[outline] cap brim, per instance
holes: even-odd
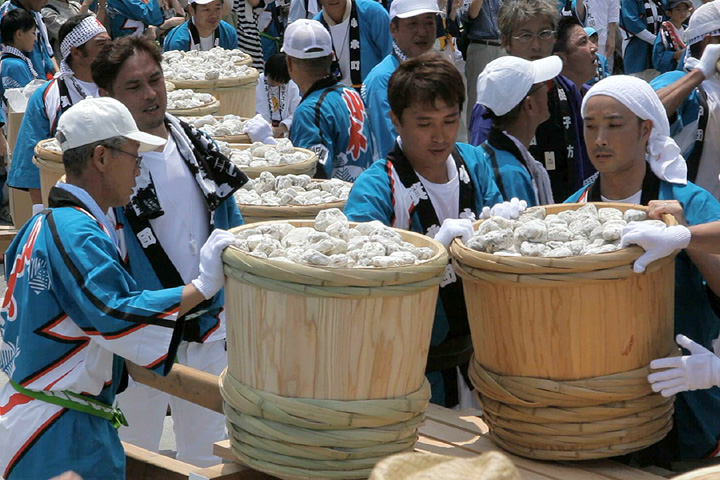
[[[533,83],[536,84],[552,79],[559,75],[562,69],[563,65],[562,59],[556,55],[551,55],[551,56],[538,60],[532,61],[532,64],[534,72],[534,76]]]
[[[216,0],[191,0],[187,3],[191,4],[195,4],[200,5],[208,4]]]
[[[164,145],[168,141],[160,137],[143,132],[138,131],[128,134],[122,136],[126,138],[138,142],[140,145],[138,149],[138,153],[142,153],[154,150],[159,147]]]
[[[281,47],[281,52],[291,57],[302,59],[308,59],[326,57],[330,55],[333,51],[327,52],[322,50],[310,52],[306,52],[299,50],[293,49],[286,46]]]
[[[424,14],[431,13],[440,14],[441,12],[437,9],[423,8],[425,9],[420,9],[414,10],[410,12],[406,12],[401,14],[396,14],[394,18],[399,18],[404,19]]]

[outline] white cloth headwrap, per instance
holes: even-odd
[[[106,33],[106,29],[95,16],[91,15],[82,20],[78,25],[73,28],[63,40],[60,46],[63,61],[70,55],[72,47],[80,47],[99,34]]]
[[[682,184],[687,184],[687,165],[676,142],[669,136],[670,132],[666,111],[656,93],[648,83],[636,77],[621,75],[615,75],[606,78],[595,84],[583,98],[581,111],[584,118],[587,101],[594,96],[601,95],[608,96],[620,102],[638,117],[643,120],[651,120],[653,125],[646,149],[646,158],[653,172],[661,179],[671,183]],[[588,149],[593,148],[588,144]]]

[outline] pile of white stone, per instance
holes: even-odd
[[[510,256],[553,257],[565,257],[597,254],[615,251],[619,248],[622,230],[629,222],[636,221],[656,222],[665,225],[660,220],[648,220],[645,212],[631,208],[624,212],[615,208],[598,208],[593,204],[587,204],[576,210],[566,210],[559,213],[546,215],[545,207],[532,207],[521,214],[516,221],[494,216],[482,222],[466,245],[470,248],[487,253]]]
[[[372,267],[394,267],[414,265],[430,259],[435,255],[435,251],[428,247],[417,247],[410,243],[404,241],[399,233],[377,221],[358,224],[352,228],[344,214],[338,209],[326,209],[319,213],[314,222],[314,227],[296,227],[288,223],[280,223],[261,225],[255,228],[243,230],[236,235],[235,246],[253,256],[275,260],[313,266],[349,268]]]
[[[277,206],[300,205],[316,205],[343,201],[347,200],[352,184],[336,179],[321,181],[313,180],[309,175],[282,175],[275,177],[271,172],[262,172],[258,178],[247,183],[233,195],[238,205],[258,205]]]
[[[205,106],[211,103],[215,100],[212,95],[205,93],[198,93],[190,89],[179,89],[171,92],[167,92],[167,110],[181,110],[195,108]]]
[[[220,117],[216,117],[212,115],[206,115],[201,117],[188,117],[183,119],[197,128],[202,130],[212,137],[220,137],[238,135],[243,134],[243,129],[245,122],[242,117],[234,115],[227,115]]]
[[[300,151],[296,151],[294,147],[289,139],[278,139],[277,144],[273,145],[264,144],[260,142],[254,142],[248,149],[241,149],[231,148],[230,144],[221,141],[217,143],[221,152],[237,165],[242,168],[245,167],[266,167],[296,164],[307,160],[311,157],[310,153]]]
[[[42,142],[41,147],[47,150],[59,153],[62,153],[62,150],[60,144],[57,139],[53,138]]]
[[[218,46],[207,51],[170,51],[163,53],[162,66],[165,78],[169,80],[211,80],[242,77],[253,74],[256,70],[246,65],[236,65],[248,56],[240,50],[226,50]]]

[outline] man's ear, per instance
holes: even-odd
[[[640,134],[641,138],[645,141],[649,140],[650,135],[652,131],[653,125],[653,124],[652,120],[643,120],[640,125]]]
[[[90,162],[99,172],[104,172],[106,168],[106,158],[109,152],[107,148],[101,145],[99,145],[94,148]]]
[[[501,43],[504,48],[509,55],[512,55],[511,50],[511,46],[510,37],[502,34],[501,39]]]
[[[102,88],[98,88],[98,92],[101,97],[107,97],[111,96],[110,92],[109,91]]]
[[[395,129],[398,133],[401,131],[402,126],[400,121],[393,111],[391,109],[390,114],[390,118]]]

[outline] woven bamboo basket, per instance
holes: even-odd
[[[165,81],[166,92],[171,92],[175,90],[175,86],[171,83],[169,81]]]
[[[285,452],[289,455],[269,464],[256,457],[246,459],[247,447],[233,449],[245,463],[282,478],[367,478],[374,462],[364,471],[353,471],[355,463],[381,449],[384,456],[394,452],[381,445],[395,440],[395,434],[382,441],[371,436],[380,433],[370,428],[347,432],[353,439],[358,435],[366,439],[346,451],[343,444],[334,442],[335,429],[347,430],[351,424],[321,426],[335,416],[335,409],[367,414],[372,410],[366,403],[401,400],[403,405],[425,385],[424,373],[439,286],[447,264],[447,254],[442,246],[430,238],[398,229],[405,241],[432,248],[437,252],[430,260],[414,266],[394,268],[332,268],[314,267],[255,257],[230,246],[224,253],[228,357],[227,377],[274,399],[274,404],[282,405],[286,402],[320,402],[334,405],[330,413],[320,414],[297,431],[295,440],[288,444],[273,444],[272,451]],[[232,422],[229,414],[229,431],[242,430],[243,445],[264,442],[265,433],[253,434],[257,419],[246,417]],[[420,417],[398,423],[411,437],[401,451],[411,451]],[[319,459],[323,468],[338,471],[329,477],[306,466],[310,459]],[[265,428],[284,432],[289,418],[282,417]],[[284,222],[265,222],[232,229],[234,233],[250,228]],[[290,220],[294,226],[312,226],[314,222]],[[429,393],[419,411],[424,410]],[[222,392],[228,388],[223,381]]]
[[[304,175],[314,176],[317,168],[317,155],[313,152],[304,148],[295,147],[295,151],[300,151],[309,155],[308,159],[302,162],[294,164],[262,167],[241,167],[242,170],[249,178],[254,179],[258,178],[262,172],[267,171],[271,173],[275,176],[291,174],[298,175],[306,174]],[[230,147],[235,149],[242,150],[250,148],[251,144],[231,144]]]
[[[672,404],[652,392],[645,378],[650,360],[671,354],[674,350],[674,255],[654,262],[643,275],[633,274],[632,263],[644,252],[638,246],[603,254],[561,258],[505,257],[474,251],[455,240],[450,249],[456,273],[462,277],[475,355],[471,368],[471,375],[487,413],[492,435],[497,443],[514,453],[534,458],[553,459],[575,459],[607,457],[642,448],[663,437],[669,429]],[[643,408],[655,414],[652,418],[631,411],[626,403],[643,398],[649,399]],[[622,407],[603,410],[600,420],[592,420],[588,409],[618,401]],[[564,204],[545,206],[547,214],[578,208],[584,204]],[[602,203],[599,207],[646,209],[636,204]],[[580,408],[579,417],[571,421],[569,412],[557,412],[561,408]],[[674,224],[674,218],[666,216],[665,223]]]
[[[233,114],[244,117],[253,117],[255,114],[255,100],[256,90],[259,74],[254,68],[251,74],[242,77],[224,78],[213,80],[182,80],[168,79],[176,88],[183,89],[188,88],[200,93],[209,93],[220,101],[219,115]]]
[[[233,144],[248,144],[252,143],[250,137],[246,134],[236,134],[238,135],[218,136],[212,136],[212,138],[218,141],[222,141]],[[196,116],[189,117],[184,117],[180,119],[190,124],[192,120],[199,118]],[[218,120],[220,120],[225,116],[219,115],[213,116]],[[248,120],[248,118],[244,117],[241,119],[244,121]]]
[[[62,159],[62,153],[48,149],[43,146],[45,143],[54,141],[54,139],[48,139],[38,142],[34,150],[35,154],[32,162],[39,167],[40,172],[41,194],[43,203],[46,207],[48,204],[48,195],[50,190],[65,173],[65,169]]]
[[[339,201],[326,203],[305,205],[287,205],[283,206],[265,205],[237,204],[246,223],[254,223],[266,221],[292,219],[305,220],[313,220],[321,210],[332,208],[344,209],[346,201]],[[316,182],[325,182],[329,180],[313,180]]]
[[[209,115],[213,115],[217,114],[219,110],[221,105],[218,99],[214,98],[211,102],[194,108],[182,109],[168,109],[166,112],[178,117],[184,117],[193,116],[193,117]]]

